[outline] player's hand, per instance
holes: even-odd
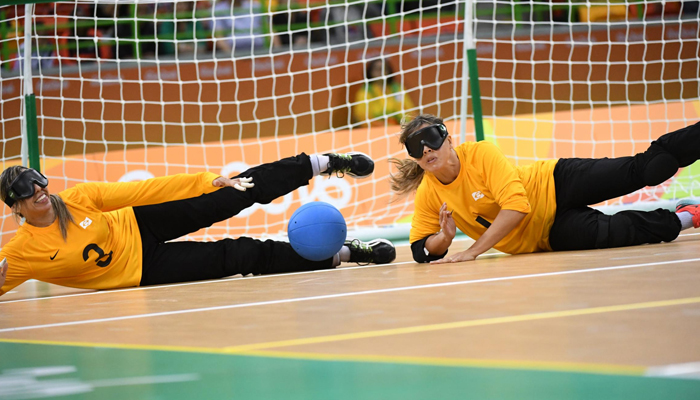
[[[434,264],[453,263],[459,262],[472,261],[476,259],[476,256],[470,254],[468,250],[461,252],[457,253],[450,256],[447,256],[439,260],[432,261],[430,264]]]
[[[0,286],[1,288],[4,284],[6,279],[7,273],[9,267],[7,262],[4,258],[0,263]]]
[[[254,183],[252,183],[253,177],[233,178],[219,177],[213,181],[213,186],[218,187],[232,187],[240,191],[245,191],[249,188],[254,187]]]
[[[441,228],[441,232],[447,237],[454,240],[456,233],[456,224],[452,216],[452,212],[447,210],[447,204],[444,202],[439,212],[439,223]]]

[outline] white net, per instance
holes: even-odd
[[[494,142],[517,163],[526,164],[538,159],[570,157],[610,157],[627,156],[646,149],[651,141],[663,134],[697,122],[700,118],[700,33],[697,2],[640,1],[548,2],[497,2],[476,2],[477,47],[486,139]],[[632,204],[643,209],[647,201],[657,206],[662,201],[700,195],[700,163],[682,170],[672,179],[660,186],[645,189],[607,203],[611,205]]]
[[[32,58],[42,169],[51,181],[52,193],[85,181],[119,181],[206,170],[227,175],[293,154],[362,151],[376,160],[376,173],[368,180],[315,178],[311,184],[267,206],[258,206],[192,237],[258,236],[283,234],[290,215],[304,202],[319,200],[336,204],[355,233],[396,226],[404,234],[412,212],[412,198],[394,201],[388,182],[390,157],[406,157],[398,142],[398,122],[405,113],[431,113],[444,118],[455,139],[459,141],[465,3],[442,1],[410,1],[354,2],[217,0],[164,2],[64,2],[36,4],[33,17]],[[696,121],[700,112],[698,14],[688,3],[654,2],[555,2],[520,2],[476,1],[473,13],[486,139],[496,142],[512,161],[521,164],[552,157],[593,157],[629,155],[644,148],[657,136]],[[20,163],[22,79],[20,55],[24,46],[24,5],[0,6],[2,167]],[[700,195],[699,167],[686,168],[668,183],[615,201],[620,204]],[[6,242],[17,227],[4,209],[1,244]],[[474,140],[473,123],[468,122],[466,140]]]

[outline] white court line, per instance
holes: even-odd
[[[246,276],[211,280],[159,285],[145,286],[104,290],[97,290],[92,292],[51,296],[36,298],[0,301],[0,307],[4,304],[55,299],[69,298],[73,297],[120,293],[127,292],[186,286],[211,284],[224,282],[255,279],[263,279],[282,276],[318,273],[325,273],[333,271],[351,270],[382,267],[407,264],[414,264],[415,262],[411,261],[385,264],[376,264],[363,266],[347,267],[323,270],[305,271],[290,273],[252,276]],[[498,252],[483,254],[478,257],[479,259],[496,256],[507,255],[506,253]],[[473,242],[473,239],[466,237],[459,237],[452,242]],[[700,235],[700,233],[688,233],[679,235],[678,237]],[[401,245],[396,247],[407,247],[410,245]]]
[[[415,262],[411,261],[409,262],[402,262],[386,264],[376,264],[360,266],[336,268],[321,270],[304,271],[288,273],[251,276],[244,276],[229,278],[225,278],[210,280],[189,282],[173,284],[167,284],[114,289],[104,290],[97,290],[92,292],[51,296],[36,298],[0,301],[0,307],[4,304],[52,299],[58,299],[83,296],[106,294],[110,294],[157,289],[186,286],[210,284],[233,281],[245,281],[253,279],[263,279],[275,277],[288,276],[348,270],[372,268],[406,264],[414,264]]]
[[[290,303],[308,301],[375,294],[451,286],[522,279],[595,272],[626,269],[692,262],[700,262],[700,258],[658,262],[588,269],[553,272],[514,276],[441,283],[392,288],[372,290],[306,297],[239,304],[183,310],[116,317],[59,323],[0,329],[0,333],[58,327],[117,321],[175,315],[240,308]]]
[[[689,379],[700,379],[700,362],[689,362],[691,363],[675,364],[651,367],[647,368],[645,376],[662,377],[669,377]]]
[[[393,263],[365,265],[350,267],[345,267],[323,270],[303,271],[290,273],[250,276],[233,277],[210,280],[158,285],[144,286],[103,290],[97,290],[92,292],[50,296],[35,298],[0,301],[0,307],[4,304],[66,298],[97,295],[149,290],[156,289],[186,286],[210,284],[233,281],[241,281],[253,279],[264,279],[283,276],[319,273],[325,273],[335,271],[351,270],[373,268],[416,263],[412,261]],[[497,252],[479,255],[479,258],[483,258],[501,255],[505,255],[505,253]],[[471,241],[471,238],[460,238],[452,242]],[[410,245],[401,245],[396,247],[406,247]]]

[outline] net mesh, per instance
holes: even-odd
[[[412,198],[396,199],[389,189],[390,157],[407,157],[398,142],[399,120],[408,114],[429,113],[443,117],[456,143],[460,142],[465,3],[445,1],[325,2],[315,1],[216,1],[187,2],[60,2],[35,4],[32,19],[32,75],[37,104],[41,167],[51,181],[50,190],[55,193],[85,181],[125,181],[185,172],[211,171],[229,176],[252,166],[301,153],[363,151],[376,161],[375,175],[365,180],[315,178],[310,184],[268,205],[256,205],[230,220],[194,234],[193,238],[248,235],[259,236],[283,234],[292,211],[308,201],[327,201],[341,209],[351,231],[358,233],[408,225],[412,211]],[[657,136],[697,121],[700,114],[698,7],[678,2],[545,2],[475,1],[472,6],[486,140],[496,143],[514,163],[521,165],[553,157],[609,157],[630,155],[646,148]],[[24,5],[0,6],[2,168],[20,163],[23,89]],[[644,204],[700,195],[700,167],[695,163],[659,187],[645,189],[607,204]],[[2,219],[2,244],[7,242],[17,228],[6,207]],[[470,98],[465,140],[475,140]]]

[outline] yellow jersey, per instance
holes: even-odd
[[[412,243],[440,231],[439,218],[439,211],[443,203],[447,203],[447,209],[451,211],[457,227],[464,233],[475,240],[479,238],[494,220],[501,209],[514,210],[528,214],[518,226],[494,246],[497,250],[511,254],[550,251],[549,234],[556,211],[556,197],[553,173],[557,160],[539,161],[523,167],[515,167],[510,163],[497,146],[488,142],[466,142],[455,148],[460,164],[460,170],[456,180],[446,185],[441,183],[432,173],[426,172],[416,193],[415,207],[410,234],[410,242]]]
[[[386,92],[384,91],[383,82],[366,84],[356,92],[353,108],[353,116],[356,122],[366,122],[384,116],[388,119],[390,123],[400,124],[405,112],[414,108],[414,106],[409,96],[403,94],[403,88],[398,83],[391,83],[386,86]],[[372,122],[376,125],[384,125],[385,121],[383,119]]]
[[[205,172],[196,174],[181,174],[135,182],[105,183],[83,183],[59,193],[73,217],[75,224],[69,224],[65,242],[61,234],[57,219],[48,227],[37,227],[26,223],[20,226],[15,236],[0,251],[0,260],[6,257],[9,267],[6,280],[0,291],[0,296],[27,280],[32,279],[69,287],[94,289],[106,289],[136,286],[140,283],[142,271],[142,247],[140,233],[132,207],[185,199],[213,192],[218,189],[212,182],[220,175]]]

